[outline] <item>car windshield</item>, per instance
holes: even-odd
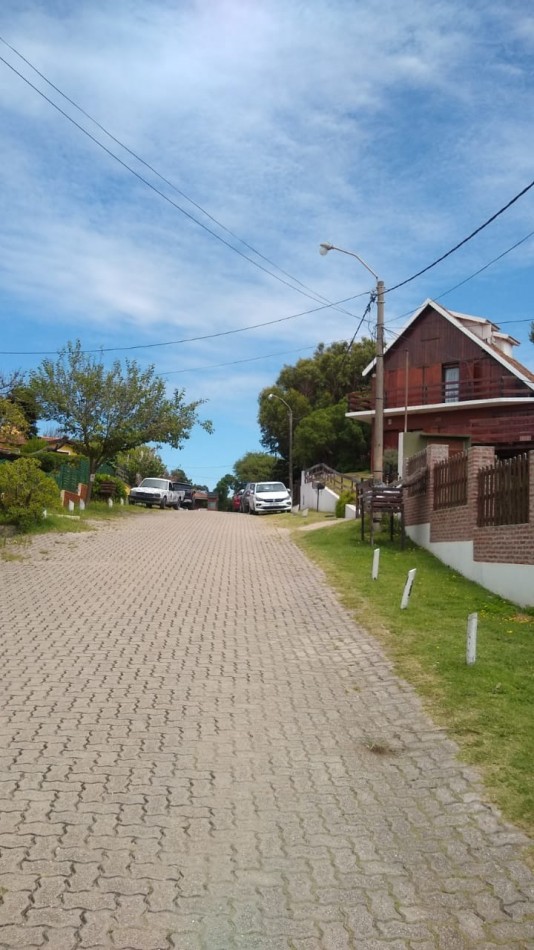
[[[166,489],[168,484],[165,480],[156,478],[145,478],[141,483],[139,487],[146,488],[148,487],[153,488],[162,489]]]
[[[258,483],[256,487],[256,493],[286,492],[287,490],[284,484],[280,482],[268,482],[264,483]]]

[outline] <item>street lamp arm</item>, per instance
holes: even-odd
[[[272,399],[273,398],[277,399],[283,403],[291,414],[292,410],[288,403],[280,396],[274,393],[269,393],[268,395],[268,399]]]
[[[364,260],[360,256],[353,252],[341,248],[328,243],[322,243],[320,246],[320,253],[324,256],[331,250],[335,250],[339,252],[353,257],[359,261],[376,280],[379,280],[378,276]]]

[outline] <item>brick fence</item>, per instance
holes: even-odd
[[[404,516],[407,533],[415,541],[428,549],[446,563],[492,590],[526,605],[534,602],[534,452],[528,453],[528,521],[522,523],[479,526],[477,522],[479,481],[478,474],[480,470],[496,463],[493,447],[474,446],[468,450],[466,504],[435,508],[436,467],[448,458],[449,448],[443,445],[429,445],[425,450],[405,462],[404,483]],[[417,489],[422,483],[425,487],[424,493]]]

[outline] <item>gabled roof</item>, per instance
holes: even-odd
[[[497,338],[511,346],[517,345],[519,341],[512,337],[501,332],[499,327],[491,321],[483,318],[451,311],[431,299],[427,298],[424,302],[415,312],[396,339],[384,348],[384,354],[397,345],[408,329],[419,317],[424,310],[429,306],[473,341],[531,388],[534,389],[534,373],[506,353],[497,345],[490,340]],[[491,331],[491,339],[485,340],[470,328],[468,324],[488,327]],[[363,370],[362,375],[366,376],[375,365],[376,357]]]

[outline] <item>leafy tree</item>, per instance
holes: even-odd
[[[169,474],[172,479],[177,482],[181,482],[185,484],[191,484],[191,480],[186,474],[184,470],[180,468],[174,468]]]
[[[45,359],[37,370],[31,373],[29,385],[38,402],[41,418],[56,422],[78,452],[88,458],[91,481],[99,466],[107,461],[112,461],[118,453],[125,452],[150,442],[163,442],[178,449],[189,436],[194,425],[198,423],[208,431],[212,431],[211,422],[199,420],[197,410],[202,401],[186,403],[184,390],[175,390],[170,399],[166,394],[164,379],[155,375],[154,365],[142,370],[135,361],[125,361],[124,370],[119,361],[115,361],[110,369],[106,369],[102,362],[83,352],[79,340],[74,343],[69,342],[55,362]]]
[[[235,491],[239,482],[234,475],[228,473],[220,479],[215,487],[218,497],[218,510],[223,511],[229,510],[229,505],[230,505],[228,496],[230,491]]]
[[[275,477],[276,468],[279,460],[272,456],[266,453],[256,452],[248,452],[240,459],[235,462],[234,467],[234,472],[239,485],[251,481],[268,481]]]
[[[370,438],[370,426],[360,426],[345,418],[347,394],[352,391],[368,392],[368,383],[362,377],[362,371],[375,355],[375,343],[368,338],[349,347],[345,342],[336,342],[327,347],[320,343],[312,357],[298,360],[295,365],[283,367],[274,385],[260,392],[258,421],[262,432],[262,444],[274,454],[280,455],[287,462],[289,455],[289,428],[288,411],[280,399],[267,399],[270,392],[281,397],[292,408],[294,445],[293,459],[295,467],[306,467],[321,461],[341,470],[350,470],[368,465]]]
[[[21,383],[16,383],[11,389],[8,397],[22,412],[26,420],[26,432],[29,437],[36,437],[38,431],[37,424],[39,416],[39,410],[35,396],[28,386]]]
[[[0,465],[0,514],[4,520],[25,530],[44,519],[44,510],[60,508],[60,492],[54,480],[44,473],[35,459],[21,458],[13,462]]]
[[[140,445],[127,451],[118,453],[115,459],[116,467],[128,484],[132,487],[146,477],[163,477],[166,472],[166,466],[155,448],[145,445]]]
[[[27,421],[21,409],[8,398],[0,396],[0,442],[6,445],[18,445],[20,442],[20,436],[26,434],[28,427]]]
[[[346,404],[344,400],[337,405],[315,410],[303,419],[296,430],[293,456],[296,465],[301,468],[307,468],[320,461],[343,472],[352,471],[369,463],[368,436],[357,422],[346,418]]]

